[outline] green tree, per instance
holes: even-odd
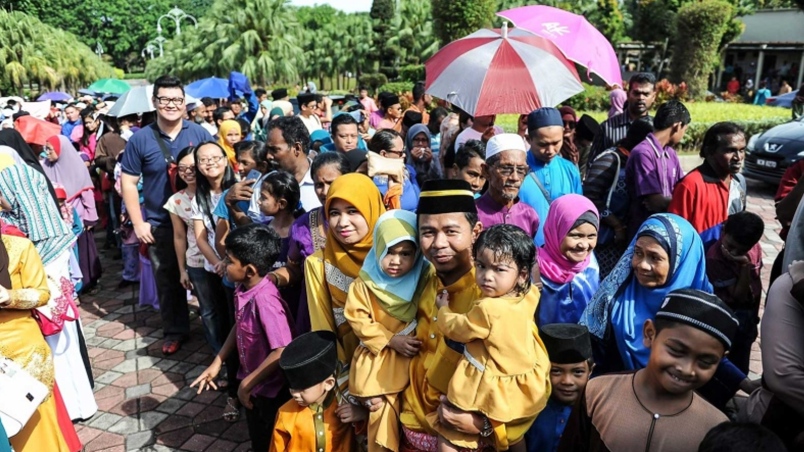
[[[597,0],[596,7],[586,17],[614,46],[625,37],[625,27],[624,16],[620,10],[618,0]]]
[[[148,62],[145,76],[152,80],[162,74],[169,72],[188,80],[197,79],[214,75],[226,77],[231,70],[243,71],[255,84],[266,85],[279,81],[296,82],[304,62],[304,53],[301,46],[300,29],[296,20],[295,11],[287,6],[287,0],[217,0],[212,6],[209,13],[200,20],[197,28],[191,28],[165,45],[165,56]]]
[[[5,0],[0,0],[0,8],[23,12],[38,18],[48,25],[71,32],[93,50],[99,41],[105,53],[118,67],[129,69],[132,64],[142,63],[141,53],[149,41],[157,36],[156,31],[157,20],[173,8],[178,7],[199,20],[211,5],[211,0]],[[174,28],[168,19],[162,19],[164,38],[173,38]],[[183,23],[183,29],[192,27],[192,22],[186,19]]]
[[[497,5],[497,0],[432,0],[432,7],[435,32],[439,39],[441,44],[445,45],[457,39],[467,36],[481,28],[489,26],[494,17],[495,9]]]
[[[114,71],[110,66],[102,62],[89,48],[68,32],[45,25],[36,18],[20,12],[8,12],[0,10],[0,49],[0,89],[11,90],[20,94],[26,82],[31,89],[34,83],[38,84],[40,90],[55,89],[74,91],[100,78],[113,77]]]
[[[678,11],[677,22],[677,33],[685,39],[678,39],[673,53],[671,78],[676,83],[686,82],[693,97],[701,97],[706,91],[708,77],[717,66],[719,61],[718,54],[718,47],[724,35],[728,31],[733,12],[732,5],[722,0],[704,0],[685,5]]]
[[[434,35],[430,0],[400,0],[399,27],[394,41],[401,50],[400,57],[401,65],[417,65],[422,64],[434,54],[439,48],[438,38]]]
[[[391,79],[395,78],[397,74],[397,61],[399,54],[399,48],[393,44],[397,26],[396,22],[397,18],[395,11],[395,0],[373,0],[370,12],[370,18],[372,19],[373,41],[374,53],[372,59],[377,62],[379,71]]]

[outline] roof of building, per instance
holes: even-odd
[[[804,12],[797,9],[782,9],[778,10],[760,10],[751,15],[738,18],[745,24],[744,32],[733,43],[804,43]]]

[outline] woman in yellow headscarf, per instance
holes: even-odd
[[[339,386],[345,390],[348,386],[349,367],[355,350],[359,342],[344,315],[344,308],[350,284],[358,275],[365,259],[373,245],[372,232],[378,219],[385,211],[381,194],[370,178],[357,172],[338,177],[332,184],[327,195],[324,211],[329,225],[325,248],[308,257],[305,263],[306,289],[312,330],[327,330],[335,332],[338,338],[338,356],[342,366],[338,380]]]
[[[218,143],[224,150],[230,164],[236,171],[237,167],[237,157],[234,149],[234,145],[243,139],[241,126],[237,120],[224,120],[221,124],[218,131]]]

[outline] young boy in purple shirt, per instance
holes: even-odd
[[[290,397],[278,363],[284,349],[293,339],[292,326],[294,322],[285,303],[270,278],[266,277],[280,252],[281,240],[275,231],[266,225],[251,224],[232,231],[225,240],[226,252],[226,270],[228,279],[236,284],[235,295],[235,324],[222,348],[208,368],[190,386],[199,386],[198,394],[208,387],[216,388],[214,381],[220,371],[222,364],[230,353],[237,352],[241,363],[237,378],[242,380],[238,390],[238,398],[246,410],[247,423],[253,451],[268,451],[274,422],[278,410]]]
[[[633,236],[645,220],[652,214],[667,212],[675,185],[680,181],[684,174],[674,147],[681,142],[691,121],[690,113],[682,103],[672,99],[660,106],[653,120],[654,132],[648,135],[646,139],[632,149],[626,165],[626,182],[631,200],[630,210],[629,237]]]

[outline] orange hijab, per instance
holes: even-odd
[[[354,206],[366,220],[368,227],[368,233],[360,242],[350,245],[343,245],[336,239],[332,228],[328,228],[326,244],[323,255],[325,264],[331,264],[345,276],[351,278],[357,277],[365,259],[372,247],[373,243],[372,231],[379,217],[386,211],[381,194],[371,179],[364,175],[355,172],[338,177],[332,184],[328,192],[324,207],[324,211],[327,216],[333,199],[340,199]],[[344,306],[348,294],[336,286],[327,281],[328,288],[332,298],[334,306]]]

